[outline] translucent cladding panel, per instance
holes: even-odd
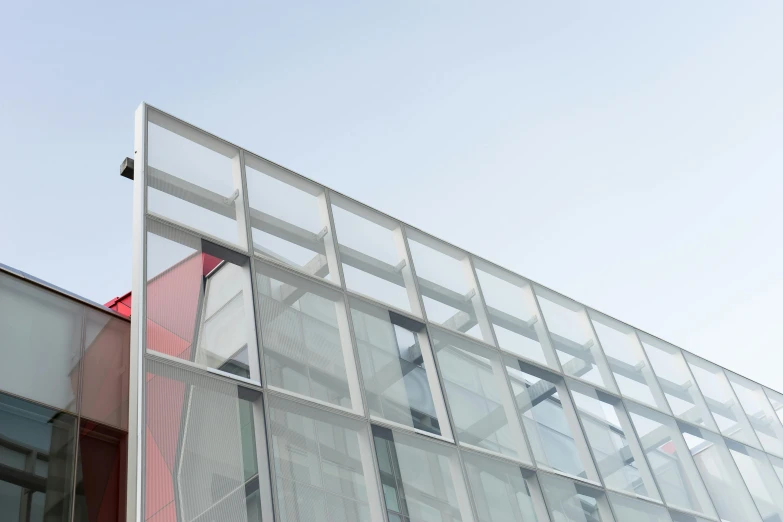
[[[428,320],[446,327],[483,340],[489,343],[494,343],[487,324],[480,297],[477,290],[468,254],[426,235],[407,228],[408,242]]]
[[[745,378],[730,372],[726,372],[728,378],[741,405],[764,450],[775,455],[783,456],[783,426],[772,407],[761,386]]]
[[[456,450],[453,446],[432,442],[423,438],[392,431],[373,425],[374,440],[387,512],[390,521],[411,522],[435,522],[448,521],[474,522]]]
[[[683,351],[685,357],[718,427],[723,434],[741,442],[755,446],[760,447],[753,431],[741,407],[738,402],[722,368],[705,360]]]
[[[597,489],[572,481],[554,477],[540,472],[539,480],[549,508],[551,520],[555,522],[610,522],[614,520],[611,514],[603,492]]]
[[[721,520],[725,522],[761,522],[755,506],[724,442],[722,437],[706,430],[702,430],[684,423],[679,423],[680,430]]]
[[[130,338],[130,325],[128,321],[90,308],[85,308],[85,350],[83,358],[83,370],[81,416],[122,429],[127,429],[128,411],[128,392],[129,388],[128,373]]]
[[[727,439],[726,443],[733,458],[764,522],[783,520],[783,487],[769,461],[766,455],[760,451]]]
[[[372,459],[372,450],[366,425],[362,422],[289,401],[270,398],[270,429],[274,475],[278,500],[278,521],[287,522],[382,521],[381,507]]]
[[[540,491],[532,472],[511,464],[482,456],[465,450],[462,454],[467,476],[468,484],[475,504],[479,522],[547,522],[547,517]]]
[[[608,492],[607,496],[612,506],[615,516],[617,522],[672,522],[667,510],[663,506],[627,497],[616,493]]]
[[[341,293],[322,285],[257,262],[256,267],[256,279],[261,317],[261,329],[268,384],[318,401],[351,409],[362,410],[353,352],[344,301]]]
[[[505,363],[515,401],[536,461],[541,468],[555,470],[572,475],[597,481],[598,477],[573,408],[561,377],[507,356]]]
[[[692,514],[670,509],[669,512],[672,522],[712,522],[711,519],[708,519],[696,516]]]
[[[256,430],[263,430],[263,412],[259,392],[233,384],[225,380],[157,361],[149,358],[146,362],[146,419],[144,496],[144,520],[155,522],[174,520],[228,520],[242,522],[260,522],[258,453],[265,451],[256,444]]]
[[[622,403],[618,398],[571,380],[569,384],[578,413],[598,467],[607,488],[624,491],[642,496],[660,500],[659,493],[633,429]]]
[[[58,410],[51,409],[0,393],[0,494],[0,519],[7,521],[41,522],[70,520],[75,460],[76,417]]]
[[[765,393],[770,402],[770,403],[778,418],[783,423],[783,394],[775,391],[768,388],[764,388]]]
[[[247,240],[243,214],[243,200],[238,149],[214,137],[158,112],[148,108],[147,147],[147,211],[210,236],[244,248]]]
[[[717,429],[704,399],[695,382],[681,350],[675,346],[641,332],[638,332],[651,365],[652,366],[668,402],[672,412],[678,417],[689,422],[717,431]]]
[[[400,224],[364,206],[332,193],[331,198],[334,223],[339,244],[339,251],[346,287],[351,290],[405,311],[411,311],[421,316],[417,297]]]
[[[519,424],[513,400],[506,384],[500,355],[497,351],[486,348],[459,337],[431,328],[430,332],[435,353],[437,357],[458,440],[462,444],[505,455],[511,458],[530,462],[523,434]]]
[[[74,512],[73,522],[125,522],[125,517],[127,447],[125,443],[127,436],[125,432],[100,424],[82,419],[79,426],[79,456],[77,460]]]
[[[555,368],[558,364],[551,347],[544,325],[539,313],[530,283],[517,276],[496,268],[479,260],[475,260],[477,275],[492,325],[499,347],[518,356]]]
[[[565,374],[610,389],[614,389],[612,378],[599,345],[594,334],[585,308],[576,302],[536,285],[535,291],[553,344]]]
[[[148,220],[147,249],[146,335],[148,351],[153,351],[254,380],[260,379],[248,258],[153,220]]]
[[[0,272],[0,354],[5,364],[0,364],[0,389],[24,397],[61,409],[75,411],[79,379],[84,306],[10,275]]]
[[[668,412],[666,401],[660,389],[634,329],[627,325],[605,315],[591,310],[589,314],[600,343],[619,390],[623,395],[662,410]]]
[[[382,419],[435,434],[448,436],[448,424],[432,355],[423,325],[392,312],[386,311],[353,299],[351,303],[351,315],[370,415]]]
[[[249,208],[249,221],[252,228],[253,249],[255,253],[297,268],[313,276],[325,278],[340,283],[336,267],[325,196],[322,188],[268,161],[245,153]]]
[[[664,500],[669,506],[715,517],[715,512],[700,476],[674,419],[653,410],[626,401],[630,416],[642,447],[645,453]]]

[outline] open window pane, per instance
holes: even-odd
[[[265,454],[265,449],[257,444],[257,434],[263,434],[263,411],[259,392],[213,377],[155,360],[147,360],[146,390],[145,495],[143,512],[148,522],[167,522],[171,520],[229,520],[260,522],[262,508],[259,493],[260,482],[258,457]]]
[[[358,522],[382,521],[381,507],[372,460],[372,451],[367,430],[363,422],[273,397],[270,401],[270,430],[275,480],[279,508],[278,519],[282,522],[330,522],[335,521]]]
[[[760,451],[727,439],[726,443],[748,489],[764,521],[774,521],[783,520],[783,487],[765,454]]]
[[[536,286],[535,290],[552,342],[565,374],[614,391],[611,373],[594,334],[585,308],[578,303],[546,289]]]
[[[633,328],[623,323],[598,312],[590,311],[589,314],[600,343],[621,394],[659,409],[668,413],[666,401],[660,389],[640,343]]]
[[[722,437],[706,430],[702,430],[684,423],[679,423],[680,430],[721,520],[725,522],[761,522],[759,516],[752,499],[743,482]]]
[[[607,495],[614,511],[617,522],[672,522],[667,509],[660,505],[634,499],[614,493],[610,492]]]
[[[250,211],[249,220],[252,229],[253,251],[257,254],[294,267],[316,277],[323,277],[339,284],[339,276],[334,255],[325,195],[322,188],[266,160],[246,154],[245,163]]]
[[[583,484],[545,474],[539,474],[539,480],[546,499],[552,521],[559,522],[613,522],[613,518],[603,492]]]
[[[147,209],[149,213],[163,217],[167,220],[198,231],[211,237],[245,248],[246,244],[246,231],[243,216],[243,200],[238,149],[214,137],[149,108],[146,180],[148,185],[147,198]]]
[[[433,358],[423,324],[354,299],[351,302],[351,313],[365,390],[371,416],[434,434],[450,437],[444,403],[441,395]]]
[[[580,383],[569,381],[574,401],[599,470],[607,488],[619,490],[660,501],[660,496],[626,412],[620,399]]]
[[[446,521],[461,522],[474,522],[456,450],[453,446],[437,443],[383,428],[373,426],[374,441],[389,520],[404,522]]]
[[[715,511],[686,444],[674,419],[655,411],[630,402],[626,402],[631,419],[665,502],[669,506],[714,517]]]
[[[755,446],[760,447],[752,428],[735,396],[731,386],[722,369],[716,365],[689,353],[683,352],[690,368],[696,380],[717,425],[721,433],[738,441]]]
[[[402,234],[401,225],[397,222],[365,207],[333,193],[331,199],[333,216],[339,245],[339,250],[346,287],[350,290],[387,304],[404,311],[412,312],[416,315],[421,315],[420,308]]]
[[[473,275],[468,254],[428,236],[409,229],[407,232],[409,245],[428,320],[450,329],[458,331],[493,344],[492,334],[489,329]]]
[[[695,382],[681,350],[675,346],[646,334],[639,332],[645,351],[666,397],[672,412],[678,417],[689,422],[717,431],[717,427],[714,422],[704,399]]]
[[[495,335],[500,348],[516,355],[554,368],[558,365],[542,320],[538,311],[531,284],[524,279],[475,259],[477,275]]]
[[[218,246],[152,220],[148,220],[147,249],[147,325],[147,351],[153,351],[252,380],[260,380],[253,302],[248,258],[225,248]]]
[[[262,342],[268,385],[276,387],[310,399],[362,412],[358,380],[345,307],[342,294],[323,285],[293,275],[283,270],[256,262],[256,279],[261,317]]]
[[[505,455],[511,458],[530,462],[523,434],[518,421],[514,404],[505,381],[502,363],[498,352],[438,330],[431,329],[433,348],[436,354],[447,397],[460,444]]]
[[[741,376],[727,372],[727,376],[742,407],[764,450],[775,455],[783,456],[783,426],[774,411],[761,386]]]
[[[561,377],[507,356],[505,363],[515,401],[536,461],[539,467],[557,471],[591,480],[598,481],[598,476],[596,472],[567,391]]]
[[[479,522],[548,522],[539,487],[532,471],[527,470],[523,471],[520,467],[466,451],[462,453],[466,470],[468,483],[475,503]]]

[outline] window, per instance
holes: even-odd
[[[667,509],[660,505],[631,498],[616,493],[608,492],[607,495],[615,514],[617,522],[672,522]]]
[[[783,456],[783,426],[774,411],[761,386],[749,380],[730,372],[726,372],[729,381],[754,431],[764,450],[775,455]]]
[[[760,451],[731,440],[725,440],[731,454],[763,520],[768,521],[783,520],[783,487],[769,461],[766,455]]]
[[[357,374],[343,296],[335,290],[259,262],[255,265],[261,320],[262,341],[268,385],[327,404],[334,405],[359,412],[363,412]]]
[[[541,472],[539,479],[543,491],[546,498],[552,520],[558,522],[612,522],[613,518],[608,504],[602,491],[584,484],[555,477]]]
[[[351,313],[365,390],[371,416],[404,426],[451,438],[444,402],[441,396],[434,361],[423,324],[399,314],[383,310],[355,299],[351,299]]]

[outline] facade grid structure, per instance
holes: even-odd
[[[783,521],[783,395],[753,382],[386,215],[142,103],[136,114],[134,202],[134,265],[130,387],[128,520],[154,522],[205,521],[546,522],[740,522]]]

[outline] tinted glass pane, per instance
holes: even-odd
[[[80,425],[79,444],[79,458],[77,464],[76,493],[74,522],[112,522],[125,520],[126,480],[125,471],[127,452],[125,443],[126,433],[94,422],[82,420]]]
[[[256,278],[261,316],[261,329],[268,384],[310,398],[330,404],[361,410],[357,377],[346,312],[342,295],[338,292],[302,278],[296,277],[281,270],[256,263]]]
[[[518,422],[514,403],[506,385],[499,353],[444,332],[432,329],[431,333],[434,350],[437,356],[440,370],[460,444],[472,446],[529,462],[523,434]]]
[[[546,499],[552,521],[558,522],[612,522],[613,520],[607,504],[602,492],[597,489],[586,486],[582,484],[544,474],[539,474],[539,480]]]
[[[439,386],[427,338],[422,326],[410,320],[405,321],[396,315],[355,300],[351,302],[351,313],[365,390],[371,415],[393,422],[439,435],[447,423],[446,419],[442,418],[445,407],[439,394]]]

